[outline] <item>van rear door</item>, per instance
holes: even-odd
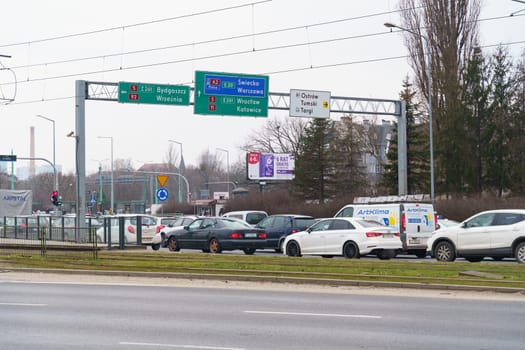
[[[406,236],[406,248],[409,252],[413,252],[417,254],[419,251],[423,255],[423,250],[426,250],[427,242],[435,229],[434,210],[432,204],[420,203],[405,203],[403,206],[403,219],[402,217],[403,230]]]

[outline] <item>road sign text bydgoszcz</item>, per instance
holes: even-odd
[[[196,71],[195,74],[194,114],[218,115],[267,117],[268,113],[268,100],[269,76],[240,74],[232,73],[223,73]]]
[[[123,103],[159,104],[168,105],[190,105],[190,88],[189,86],[149,84],[141,83],[119,82],[118,85],[118,102]]]

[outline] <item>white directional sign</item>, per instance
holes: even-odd
[[[330,118],[330,104],[331,92],[325,91],[299,90],[297,89],[290,89],[290,117]]]

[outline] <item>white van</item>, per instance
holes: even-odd
[[[350,204],[345,206],[336,213],[334,217],[357,217],[377,221],[382,223],[386,226],[392,227],[399,231],[404,251],[409,254],[413,254],[421,258],[426,256],[427,241],[436,229],[436,223],[433,205],[429,203],[389,203],[381,204],[377,203],[367,204]]]
[[[259,211],[253,210],[251,211],[234,211],[223,214],[223,217],[227,217],[236,218],[243,220],[249,224],[253,226],[254,226],[260,221],[268,216],[268,214],[264,211]]]

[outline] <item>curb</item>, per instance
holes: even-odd
[[[488,292],[505,293],[517,293],[525,295],[525,288],[500,287],[480,286],[471,286],[447,284],[432,284],[404,282],[365,281],[355,280],[326,279],[293,277],[270,277],[264,276],[242,275],[210,274],[178,273],[174,272],[167,273],[159,272],[155,272],[103,270],[81,270],[59,269],[14,268],[1,268],[0,272],[52,273],[56,274],[79,275],[110,276],[136,277],[153,278],[163,278],[226,281],[265,282],[270,283],[284,283],[308,285],[318,285],[338,287],[346,286],[361,287],[396,288],[434,290],[459,291]]]

